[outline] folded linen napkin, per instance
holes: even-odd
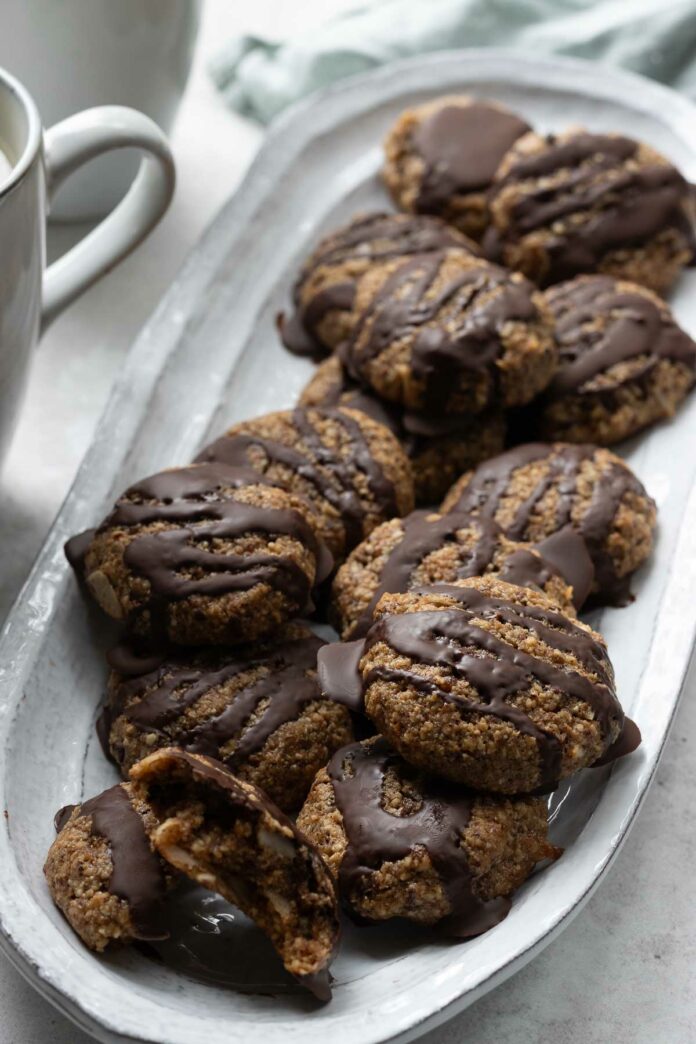
[[[696,2],[690,0],[445,0],[376,0],[336,17],[312,31],[281,42],[254,36],[233,39],[213,63],[210,72],[230,107],[265,124],[294,101],[341,78],[371,69],[396,58],[457,47],[501,46],[518,48],[528,53],[574,55],[624,67],[669,84],[696,98]]]

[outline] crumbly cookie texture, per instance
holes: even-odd
[[[263,789],[278,806],[287,811],[297,810],[305,798],[315,775],[335,750],[352,740],[351,720],[345,708],[322,697],[316,675],[317,651],[324,643],[303,624],[293,623],[278,632],[271,641],[250,646],[205,650],[168,650],[143,662],[128,645],[118,647],[109,655],[115,667],[110,676],[106,704],[100,723],[100,732],[108,744],[111,756],[126,778],[132,765],[159,748],[174,746],[216,758],[239,777]]]
[[[490,220],[487,193],[500,162],[516,140],[530,130],[529,125],[504,106],[463,95],[451,95],[442,97],[402,113],[386,138],[383,179],[397,206],[406,211],[438,214],[476,240],[481,238]]]
[[[315,843],[339,884],[340,895],[348,910],[363,920],[380,921],[400,916],[427,926],[441,921],[444,930],[459,936],[477,935],[502,920],[509,908],[509,896],[526,880],[538,861],[561,855],[548,841],[546,804],[543,799],[523,796],[508,798],[477,794],[447,782],[424,776],[402,760],[381,736],[341,749],[319,774],[298,819],[298,826]]]
[[[321,1000],[330,1000],[329,965],[337,944],[339,928],[335,887],[327,867],[314,847],[258,788],[235,777],[214,759],[173,749],[159,749],[131,769],[134,792],[153,808],[159,824],[150,835],[154,846],[165,861],[203,887],[215,891],[242,910],[266,933],[282,960],[286,969]]]
[[[147,803],[133,793],[132,785],[124,782],[79,805],[65,807],[56,816],[57,836],[48,852],[44,872],[52,898],[73,929],[90,949],[100,952],[113,944],[125,944],[137,940],[152,940],[167,937],[162,908],[168,877],[165,866],[151,845],[148,835],[157,824]]]
[[[602,637],[583,623],[566,616],[541,593],[484,576],[404,594],[383,594],[359,664],[366,712],[376,727],[411,765],[478,790],[515,794],[551,788],[564,778],[604,756],[620,735],[625,719],[615,693],[613,672]]]
[[[341,358],[351,378],[373,389],[381,398],[427,417],[479,413],[494,406],[516,406],[528,402],[548,385],[556,366],[556,347],[543,299],[523,276],[484,262],[461,250],[451,249],[375,266],[366,274],[357,291],[356,308],[360,315],[350,339],[339,347]]]
[[[266,480],[301,498],[311,508],[313,525],[338,562],[377,525],[388,518],[407,513],[413,508],[414,498],[413,482],[410,464],[397,439],[387,427],[358,410],[340,407],[316,409],[300,407],[269,414],[238,424],[202,452],[198,460],[254,469]]]
[[[575,615],[572,587],[556,569],[546,561],[533,545],[509,540],[494,522],[476,520],[465,514],[453,512],[445,516],[426,511],[417,511],[403,519],[394,519],[377,528],[364,542],[355,549],[337,573],[332,585],[331,618],[344,641],[365,636],[372,622],[374,610],[382,594],[402,592],[437,583],[449,583],[464,577],[492,574],[510,582],[542,590],[552,601],[566,612]]]
[[[376,212],[359,215],[321,240],[302,267],[293,291],[294,312],[291,316],[279,315],[278,325],[285,346],[295,354],[320,357],[333,349],[350,335],[356,319],[355,302],[357,288],[366,272],[375,264],[453,246],[478,253],[478,248],[460,232],[436,217]]]
[[[250,469],[236,469],[217,464],[203,464],[164,471],[135,484],[122,495],[89,544],[83,565],[87,585],[102,608],[111,616],[126,623],[135,635],[187,645],[248,642],[269,633],[306,608],[314,583],[323,578],[331,567],[330,556],[315,532],[312,512],[303,499],[263,483],[263,479]]]
[[[583,537],[595,567],[594,596],[597,601],[611,604],[624,604],[628,598],[630,576],[648,557],[652,549],[656,519],[656,505],[626,463],[610,451],[591,444],[529,443],[515,448],[483,464],[456,482],[443,502],[442,511],[458,510],[495,521],[511,539],[537,542],[571,524]]]
[[[553,316],[559,352],[559,367],[545,394],[539,418],[540,433],[544,438],[609,445],[630,437],[655,422],[672,416],[696,381],[696,343],[676,323],[668,306],[654,293],[641,286],[607,276],[581,276],[546,290],[545,301]]]
[[[693,204],[688,183],[666,159],[649,146],[618,134],[596,134],[574,129],[558,135],[542,136],[532,132],[517,140],[503,160],[496,175],[490,197],[492,221],[483,247],[488,255],[521,272],[542,286],[586,272],[598,272],[642,284],[660,293],[666,292],[694,254]]]
[[[410,414],[397,406],[383,402],[373,393],[351,380],[337,354],[321,362],[301,394],[300,405],[307,407],[328,407],[343,406],[363,412],[390,429],[397,438],[410,460],[416,504],[426,506],[439,501],[460,474],[502,451],[505,437],[505,420],[503,412],[494,408],[477,416],[426,417]]]

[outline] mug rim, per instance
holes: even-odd
[[[0,200],[11,191],[22,179],[29,169],[39,150],[42,136],[42,124],[36,104],[28,91],[20,81],[3,67],[0,67],[0,90],[4,87],[9,90],[23,107],[27,115],[28,127],[27,141],[17,161],[12,168],[9,178],[0,187]]]

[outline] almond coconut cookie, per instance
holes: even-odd
[[[343,707],[322,697],[316,675],[317,651],[324,643],[303,624],[289,624],[268,643],[230,649],[174,650],[143,660],[129,646],[119,646],[108,655],[113,669],[108,683],[108,701],[98,725],[101,739],[125,777],[135,763],[158,748],[173,746],[214,757],[242,779],[259,786],[282,809],[292,811],[303,803],[317,770],[324,766],[334,751],[352,740],[350,717]]]
[[[356,216],[346,225],[331,233],[320,242],[304,264],[293,290],[294,313],[289,317],[278,315],[278,327],[285,347],[295,354],[322,358],[350,335],[357,317],[354,308],[357,287],[365,273],[374,264],[450,247],[459,247],[478,254],[478,248],[463,235],[435,217],[379,213]]]
[[[237,778],[213,759],[173,749],[161,749],[135,765],[131,771],[134,792],[153,809],[159,824],[151,833],[152,845],[167,863],[203,887],[217,892],[247,915],[267,934],[288,972],[324,1002],[331,998],[328,967],[338,943],[339,923],[334,881],[320,855],[289,819],[258,788]]]
[[[402,519],[395,519],[380,526],[354,550],[339,570],[332,584],[331,615],[335,626],[344,641],[365,636],[372,622],[374,609],[383,593],[397,593],[437,583],[447,583],[467,577],[491,574],[509,582],[543,591],[552,601],[566,612],[575,615],[574,600],[579,608],[591,588],[594,571],[582,538],[568,531],[568,556],[585,566],[584,573],[575,590],[556,567],[532,545],[510,540],[494,522],[474,519],[456,511],[447,515],[418,511]]]
[[[693,205],[688,184],[675,167],[651,147],[618,134],[593,134],[583,130],[571,130],[559,135],[542,136],[531,132],[516,141],[500,165],[490,195],[492,222],[483,245],[487,255],[521,272],[542,286],[582,273],[596,271],[647,286],[659,293],[666,292],[683,269],[694,258]]]
[[[550,790],[577,770],[633,749],[625,734],[629,727],[615,693],[613,672],[602,637],[584,624],[565,615],[541,593],[484,576],[438,585],[408,593],[383,595],[375,611],[375,620],[363,643],[352,643],[365,710],[377,728],[412,766],[479,790],[510,794]]]
[[[155,940],[167,937],[163,905],[167,884],[165,865],[151,845],[148,834],[157,824],[147,803],[133,793],[132,785],[124,782],[81,804],[67,806],[56,815],[55,823],[58,834],[49,851],[44,868],[44,872],[52,898],[71,926],[89,948],[99,952],[114,943],[126,944],[136,940]]]
[[[338,882],[343,904],[362,921],[378,922],[399,916],[424,925],[439,924],[446,933],[465,938],[480,934],[501,921],[510,909],[510,896],[525,881],[539,861],[561,855],[547,840],[547,813],[545,800],[531,797],[505,798],[476,794],[461,787],[417,773],[380,736],[339,750],[318,776],[298,819],[298,826],[317,847]]]
[[[592,445],[529,443],[515,448],[481,465],[456,482],[442,504],[442,511],[465,511],[477,517],[494,520],[511,539],[538,542],[571,524],[584,539],[595,569],[593,598],[601,603],[621,605],[629,599],[629,577],[648,557],[652,549],[656,519],[656,505],[628,465],[609,450]]]
[[[373,267],[361,282],[356,295],[356,309],[360,314],[350,339],[341,345],[340,355],[350,377],[373,389],[379,397],[426,416],[479,413],[491,407],[524,405],[547,386],[556,367],[556,347],[542,297],[523,276],[482,261],[461,250],[445,250]]]
[[[398,441],[389,429],[357,409],[311,409],[297,408],[269,414],[240,423],[201,452],[198,459],[256,471],[267,481],[302,499],[311,509],[312,522],[336,560],[340,560],[376,526],[386,519],[410,512],[414,502],[413,482],[410,465]]]
[[[336,354],[321,363],[303,391],[299,400],[301,406],[333,407],[340,406],[361,411],[389,428],[397,438],[410,461],[413,478],[416,505],[428,505],[439,501],[453,482],[462,472],[501,452],[504,446],[505,422],[503,411],[493,409],[475,416],[426,417],[409,413],[392,404],[387,404],[349,378]]]
[[[182,644],[226,644],[253,640],[271,631],[308,607],[312,588],[331,571],[331,557],[313,529],[311,511],[302,499],[265,484],[258,474],[216,464],[204,464],[164,471],[134,484],[119,498],[113,510],[92,537],[80,562],[87,585],[99,604],[113,618],[124,621],[134,635]],[[68,557],[76,560],[68,546]]]
[[[607,276],[582,276],[549,289],[544,296],[554,319],[559,355],[558,369],[544,396],[539,425],[543,437],[574,442],[592,442],[607,445],[626,439],[659,420],[672,416],[696,380],[696,343],[676,323],[667,304],[644,287]]]
[[[517,139],[531,129],[527,123],[504,106],[461,95],[444,96],[402,113],[386,139],[383,179],[396,204],[406,211],[441,215],[447,221],[475,239],[480,239],[489,223],[487,193],[500,162]]]

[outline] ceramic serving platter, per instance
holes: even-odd
[[[185,940],[176,940],[165,962],[131,949],[98,959],[82,946],[50,901],[41,873],[55,810],[110,785],[115,777],[94,743],[94,723],[105,680],[103,651],[113,636],[99,616],[84,603],[62,556],[63,540],[101,518],[120,489],[142,475],[191,458],[202,443],[232,421],[293,404],[312,367],[282,351],[274,329],[274,313],[285,305],[296,266],[318,235],[358,211],[387,205],[377,178],[381,138],[401,108],[437,94],[464,90],[501,100],[545,132],[578,122],[596,130],[619,130],[652,143],[696,182],[696,110],[686,100],[649,81],[577,61],[540,59],[496,51],[462,51],[405,61],[348,82],[297,108],[273,127],[244,184],[217,218],[133,348],[85,461],[0,640],[0,751],[0,920],[2,949],[39,991],[99,1040],[189,1044],[323,1042],[358,1044],[411,1039],[454,1014],[532,959],[578,912],[610,864],[639,810],[672,721],[696,632],[696,495],[691,492],[696,463],[696,399],[672,421],[625,448],[625,454],[660,506],[657,552],[635,582],[636,602],[622,610],[606,610],[591,621],[605,633],[616,668],[620,698],[643,730],[643,748],[611,769],[588,770],[553,798],[553,837],[568,849],[556,864],[533,877],[517,895],[508,919],[484,936],[458,946],[406,929],[347,929],[335,972],[334,1000],[322,1009],[292,987],[248,921],[210,898],[191,917]],[[672,301],[680,321],[696,333],[696,273],[685,275]],[[200,946],[219,955],[222,982],[205,981],[195,957]],[[178,898],[184,916],[190,896]]]

